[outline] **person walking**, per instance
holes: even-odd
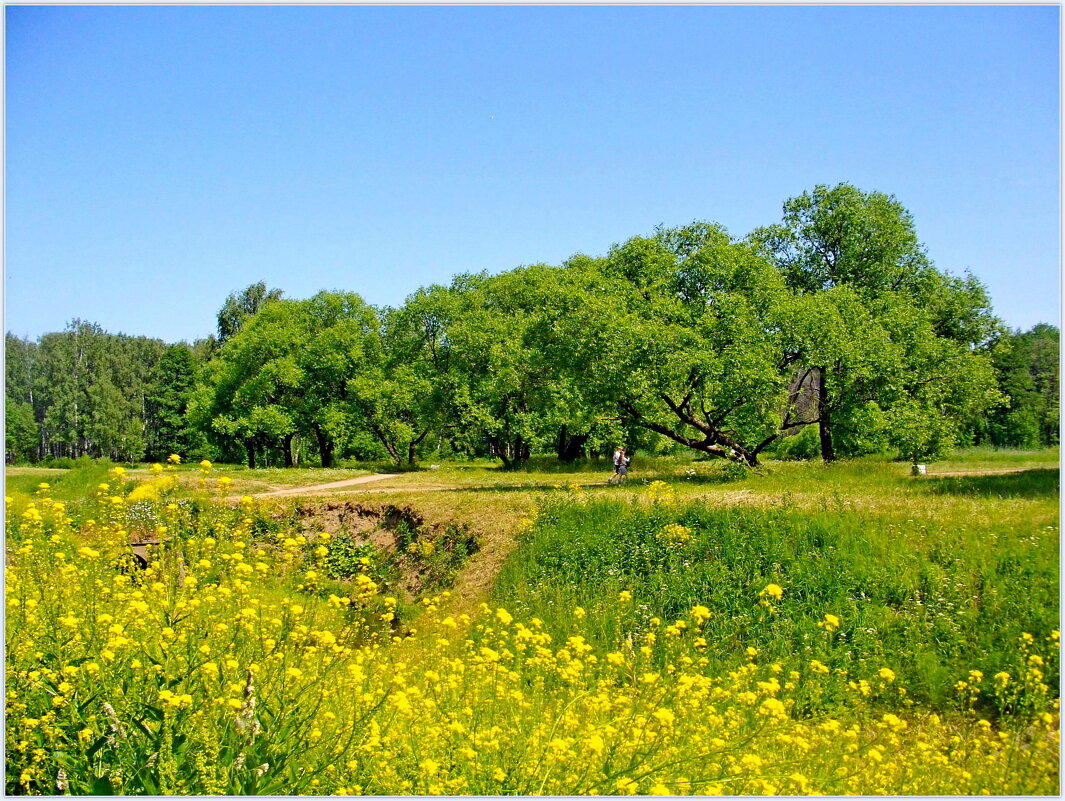
[[[627,468],[631,459],[627,457],[624,447],[618,446],[615,451],[614,456],[614,462],[615,472],[608,480],[607,484],[619,484],[627,473]]]

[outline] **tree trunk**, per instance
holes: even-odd
[[[831,424],[831,410],[827,396],[826,383],[826,368],[822,366],[819,370],[820,376],[818,396],[819,432],[822,457],[825,462],[831,462],[835,460],[835,455],[832,441]]]
[[[416,462],[416,457],[417,447],[427,435],[430,429],[428,428],[419,435],[408,444],[407,463],[411,467],[415,466]]]
[[[289,433],[283,437],[283,444],[284,466],[291,469],[294,465],[292,445],[294,433]]]
[[[499,457],[502,461],[504,470],[509,470],[513,468],[514,462],[509,445],[504,446],[503,441],[498,437],[489,435],[487,438],[492,450],[493,454]]]
[[[333,444],[331,440],[317,423],[314,427],[314,431],[318,442],[321,461],[322,468],[331,468],[333,465]]]
[[[586,434],[581,434],[569,435],[566,427],[564,424],[560,429],[557,447],[557,456],[560,461],[568,463],[572,462],[585,455],[585,444],[590,436]]]
[[[831,430],[831,425],[828,411],[824,410],[821,414],[821,419],[819,423],[819,433],[822,457],[825,462],[831,462],[835,460],[835,455],[832,441]]]
[[[370,428],[372,432],[381,443],[397,466],[402,465],[402,458],[400,452],[397,448],[395,443],[388,438],[380,427],[374,424],[370,424]]]
[[[254,439],[247,439],[245,442],[248,460],[248,465],[249,469],[256,469],[256,449]]]

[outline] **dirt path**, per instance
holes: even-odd
[[[315,494],[319,492],[331,490],[398,477],[403,474],[375,474],[321,484],[287,488],[252,494],[251,497],[256,498],[296,495]],[[225,498],[229,501],[239,501],[244,495],[236,495]]]

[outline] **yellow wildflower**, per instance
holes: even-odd
[[[691,614],[697,623],[701,623],[710,618],[711,614],[709,609],[707,607],[700,605],[696,605],[691,610]]]
[[[783,591],[782,587],[774,583],[770,583],[758,594],[761,596],[768,596],[768,597],[778,601],[782,599]]]

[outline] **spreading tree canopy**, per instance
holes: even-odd
[[[988,387],[988,345],[999,328],[983,286],[970,275],[961,280],[935,269],[918,239],[910,213],[893,197],[877,192],[865,193],[846,183],[833,187],[821,186],[785,202],[783,223],[756,230],[749,240],[773,258],[797,300],[788,338],[789,359],[803,375],[785,417],[793,414],[794,403],[803,394],[812,395],[814,412],[805,422],[818,425],[822,456],[827,462],[835,458],[838,441],[877,440],[876,432],[910,454],[934,455],[958,434],[953,415],[959,409],[981,409],[998,402],[998,394]]]

